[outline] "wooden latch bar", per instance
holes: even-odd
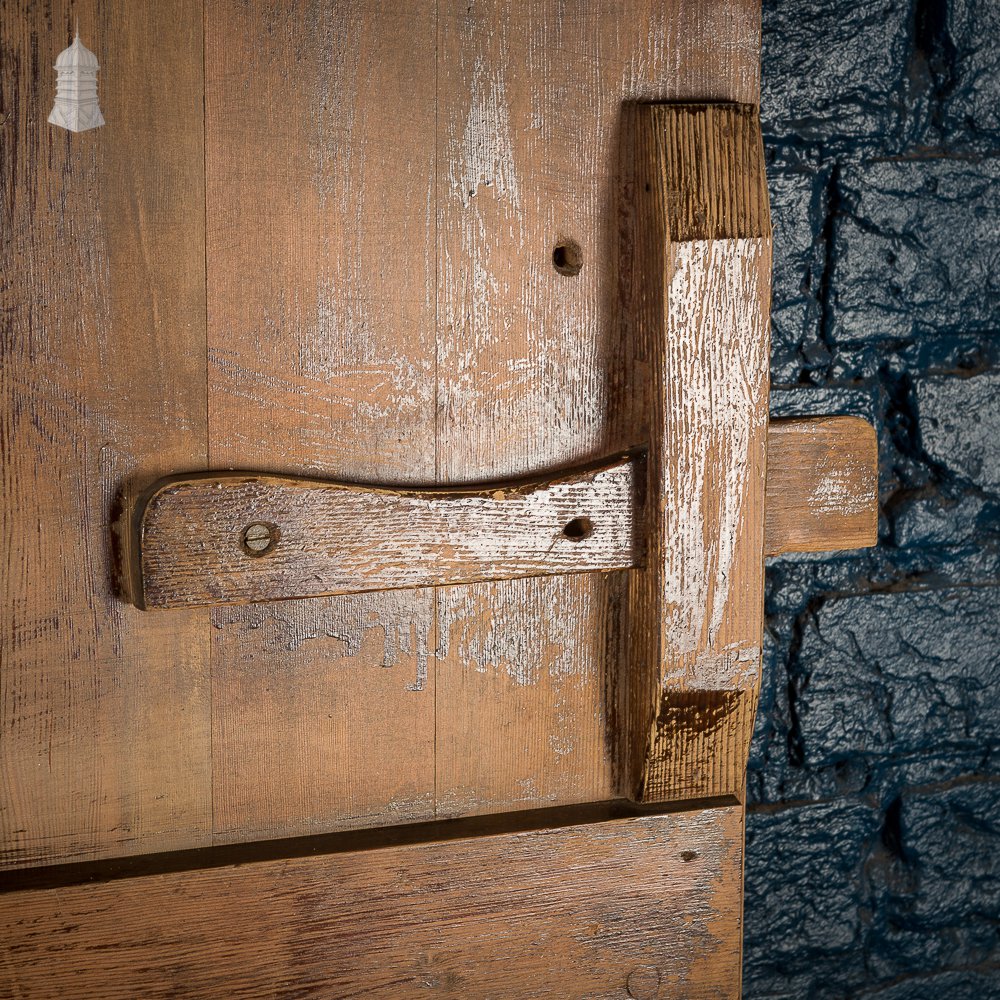
[[[627,455],[607,463],[536,482],[492,485],[481,489],[393,489],[255,473],[206,473],[160,479],[135,502],[119,525],[125,594],[140,608],[169,608],[244,603],[535,576],[635,568],[641,561],[642,510],[637,488],[645,475],[645,456]],[[874,544],[877,524],[875,435],[872,426],[855,417],[775,421],[769,428],[764,554],[854,548]]]
[[[126,509],[118,529],[123,593],[140,608],[169,608],[288,599],[374,590],[447,585],[530,576],[631,569],[628,621],[629,662],[622,699],[626,793],[642,802],[741,795],[759,682],[763,616],[763,556],[874,544],[877,520],[875,435],[870,425],[853,417],[768,422],[768,394],[771,231],[757,108],[732,103],[641,106],[634,116],[636,159],[624,213],[622,270],[630,275],[626,325],[651,384],[637,388],[649,402],[649,443],[632,454],[535,482],[402,490],[257,473],[203,473],[162,479]]]

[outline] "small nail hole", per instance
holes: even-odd
[[[241,538],[241,547],[246,554],[255,557],[261,557],[272,551],[277,543],[280,533],[277,526],[261,522],[256,522],[249,525],[243,530]]]
[[[564,536],[572,541],[578,542],[590,536],[593,531],[593,523],[587,518],[574,518],[567,523],[563,529]]]
[[[552,253],[553,266],[557,272],[563,275],[572,277],[578,275],[582,269],[583,261],[582,249],[575,241],[566,240],[556,245]]]

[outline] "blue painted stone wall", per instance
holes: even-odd
[[[749,774],[744,985],[746,998],[877,998],[881,1000],[979,1000],[1000,996],[1000,0],[764,0],[762,109],[775,228],[772,411],[779,415],[855,413],[874,421],[881,441],[881,545],[872,551],[773,560],[767,569],[765,670]]]

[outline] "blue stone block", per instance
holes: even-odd
[[[967,587],[943,591],[879,593],[825,602],[804,634],[799,657],[808,673],[799,690],[796,706],[806,764],[817,768],[859,754],[882,757],[973,747],[987,742],[1000,743],[1000,588]]]
[[[862,948],[864,929],[864,859],[879,830],[879,812],[860,802],[841,801],[774,811],[753,810],[748,813],[745,921],[745,996],[843,997],[849,986],[865,978]]]
[[[864,1000],[1000,1000],[1000,968],[980,970],[949,970],[935,975],[906,977],[881,989],[875,989],[864,993]]]
[[[994,150],[1000,147],[1000,46],[996,43],[1000,35],[1000,5],[994,0],[948,0],[946,26],[948,48],[941,89],[939,123],[944,145]]]
[[[877,892],[878,904],[868,941],[870,970],[877,978],[886,980],[946,968],[981,966],[1000,955],[1000,783],[994,778],[963,779],[949,786],[906,791],[889,807],[883,841],[885,849],[873,856],[868,867],[869,880]]]
[[[916,339],[955,332],[992,331],[997,328],[1000,297],[1000,256],[993,252],[1000,227],[1000,161],[993,159],[971,160],[940,159],[902,162],[881,162],[845,167],[841,176],[843,197],[835,237],[835,257],[830,285],[832,314],[831,337],[838,344],[879,341],[908,343]]]
[[[764,130],[771,141],[823,142],[827,147],[865,141],[883,143],[886,135],[898,134],[905,90],[911,11],[910,4],[901,0],[883,0],[836,3],[813,0],[792,3],[771,1],[764,4],[762,46],[762,117]]]
[[[958,477],[986,492],[1000,497],[1000,371],[990,371],[968,378],[960,378],[943,376],[917,379],[915,385],[921,441],[928,456]]]

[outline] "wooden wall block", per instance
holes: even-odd
[[[876,544],[878,525],[878,446],[874,427],[861,418],[847,416],[776,420],[769,425],[768,438],[765,525],[765,554],[771,556],[789,552],[809,552],[866,547]]]

